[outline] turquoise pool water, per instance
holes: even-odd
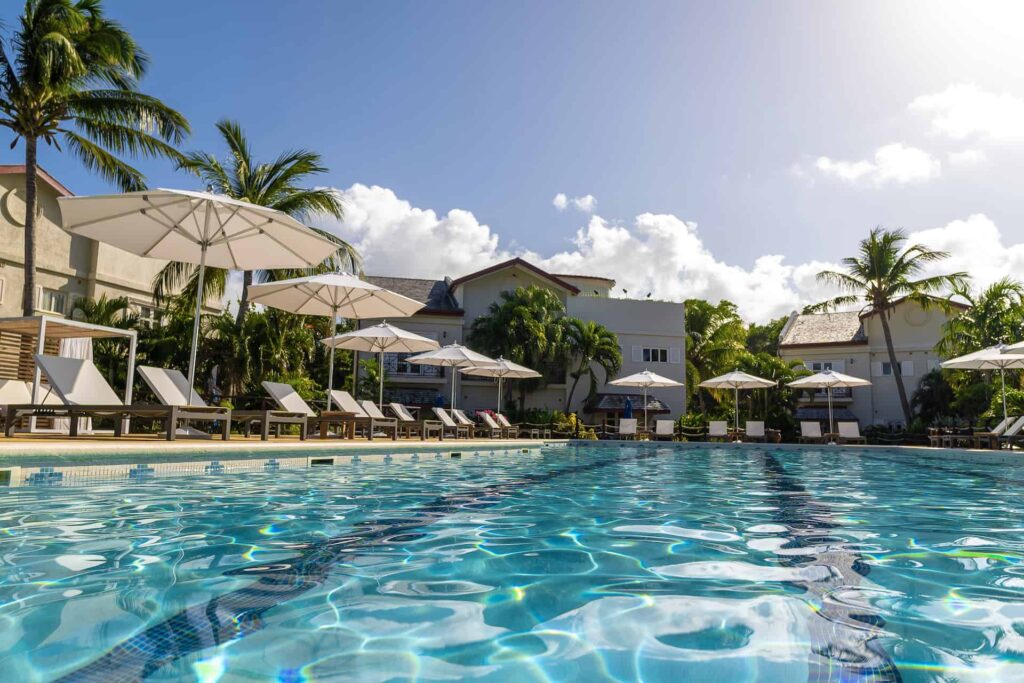
[[[75,478],[29,467],[0,490],[0,670],[3,681],[405,681],[1024,681],[1024,468],[924,458],[919,453],[810,447],[804,449],[590,445],[501,452],[416,455],[312,467],[289,466],[285,456],[247,461],[247,469],[199,462],[185,475],[143,464],[139,473]]]

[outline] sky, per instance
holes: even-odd
[[[141,88],[184,112],[194,131],[183,147],[223,154],[213,123],[225,116],[241,122],[261,158],[299,147],[320,151],[330,171],[316,182],[341,191],[347,211],[344,221],[317,221],[354,243],[363,253],[367,274],[453,278],[517,254],[555,271],[612,276],[620,296],[680,300],[687,297],[734,300],[747,320],[764,321],[827,296],[813,276],[850,255],[874,225],[906,229],[913,240],[954,254],[940,269],[969,271],[980,287],[1006,275],[1024,275],[1024,210],[1020,181],[1024,150],[1024,2],[784,1],[764,2],[396,2],[177,0],[172,7],[130,0],[106,0],[107,13],[124,23],[153,61]],[[71,157],[43,149],[42,165],[78,195],[112,191]],[[199,189],[197,182],[160,160],[138,160],[151,186]],[[0,163],[20,163],[24,151],[0,145]]]

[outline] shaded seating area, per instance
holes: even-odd
[[[593,414],[599,422],[598,433],[602,433],[611,438],[616,438],[620,431],[616,426],[625,416],[627,397],[632,407],[633,416],[642,415],[645,407],[643,393],[596,393],[584,406],[584,413]],[[651,395],[647,395],[646,409],[649,418],[655,418],[660,415],[668,415],[672,412],[670,407],[664,402]]]

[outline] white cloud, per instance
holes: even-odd
[[[866,181],[878,186],[891,182],[902,184],[926,181],[939,176],[941,172],[941,162],[926,151],[899,143],[892,143],[876,149],[872,160],[849,161],[837,160],[822,156],[816,160],[815,167],[823,174],[851,184]]]
[[[550,271],[610,276],[617,280],[616,292],[626,289],[630,297],[676,300],[693,297],[735,301],[746,320],[765,321],[830,296],[815,280],[819,271],[838,267],[824,260],[789,264],[782,255],[766,254],[748,268],[726,262],[712,253],[702,241],[697,224],[666,214],[641,213],[629,224],[620,224],[595,215],[576,233],[572,248],[547,257],[525,249],[502,246],[499,236],[468,211],[455,209],[444,215],[411,206],[388,189],[357,184],[340,192],[346,205],[346,220],[329,228],[352,242],[362,252],[367,273],[411,277],[457,277],[518,255]],[[1017,276],[1024,271],[1024,244],[1005,245],[997,226],[982,213],[943,226],[910,234],[911,242],[951,252],[951,258],[934,266],[932,272],[968,271],[982,286],[1006,275]],[[830,254],[829,259],[847,255]]]
[[[591,213],[596,209],[597,201],[595,197],[590,194],[574,197],[570,199],[565,193],[557,193],[552,201],[553,206],[559,211],[564,211],[570,204],[579,211],[586,213]]]
[[[949,153],[947,157],[950,164],[956,166],[973,166],[984,162],[988,159],[982,150],[968,148],[963,150]]]
[[[995,140],[1024,140],[1024,100],[1006,92],[998,94],[985,91],[972,84],[952,84],[942,92],[916,97],[909,106],[910,111],[921,112],[931,117],[931,131],[959,140],[974,136],[980,136]]]

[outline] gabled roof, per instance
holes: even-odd
[[[450,282],[446,280],[441,280],[378,276],[363,276],[364,280],[370,283],[426,304],[424,308],[417,312],[417,315],[425,314],[444,315],[461,315],[462,311],[456,303],[450,292]]]
[[[634,416],[644,411],[643,394],[597,393],[587,401],[584,410],[591,413],[616,413],[624,411],[626,398],[630,399],[633,408]],[[671,409],[665,402],[649,394],[647,400],[647,413],[656,414],[670,413]]]
[[[579,295],[580,289],[557,276],[543,270],[521,258],[517,257],[512,259],[460,277],[450,282],[453,288],[462,284],[505,269],[516,267],[521,267],[550,282],[560,288]]]
[[[868,343],[859,311],[797,315],[786,328],[780,340],[779,346],[838,345]]]
[[[40,166],[37,166],[37,176],[38,180],[49,186],[60,196],[67,197],[74,196],[72,192],[55,179]],[[0,175],[24,175],[26,172],[26,165],[0,164]]]

